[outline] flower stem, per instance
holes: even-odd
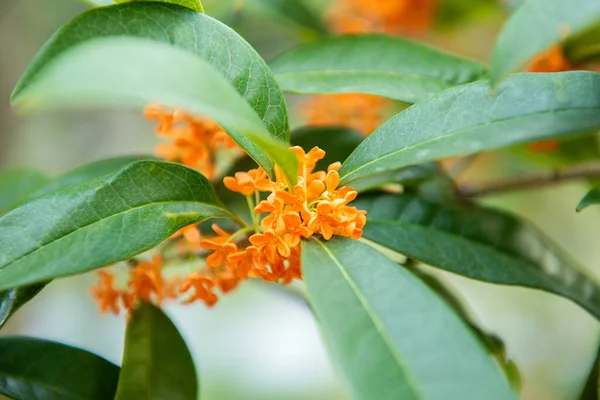
[[[255,228],[253,227],[245,227],[235,232],[231,235],[229,237],[227,240],[229,242],[233,242],[242,235],[246,233],[255,232]]]
[[[252,196],[248,195],[250,196],[246,196],[247,201],[248,205],[251,215],[253,224],[253,228],[255,231],[258,230],[258,225],[259,227],[258,220],[258,216],[255,212],[254,209],[256,204],[255,204],[253,198],[252,200]],[[254,193],[257,194],[257,192]]]

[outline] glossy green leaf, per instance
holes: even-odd
[[[272,136],[288,143],[289,139],[288,115],[284,97],[267,65],[251,46],[233,30],[211,17],[176,5],[151,3],[145,4],[129,3],[90,10],[59,29],[36,56],[19,81],[13,93],[13,101],[30,107],[101,106],[129,105],[139,109],[149,102],[160,102],[212,117],[225,127],[235,140],[260,164],[269,172],[274,172],[268,155],[287,169],[286,163],[294,164],[295,160],[289,152],[273,143]],[[129,53],[121,47],[93,55],[97,65],[89,65],[81,58],[93,51],[88,46],[72,53],[68,50],[98,37],[141,37],[182,49],[203,59],[227,79],[246,100],[266,125],[271,135],[265,135],[263,125],[249,120],[243,124],[244,119],[257,120],[254,114],[242,109],[238,99],[233,100],[230,88],[224,88],[223,80],[207,69],[197,57],[186,56],[164,46],[140,45],[136,51]],[[63,64],[71,64],[76,57],[80,64],[68,67],[77,79],[62,81],[71,77],[61,72]],[[249,140],[244,130],[238,131],[241,125],[260,131],[253,133],[263,137]],[[225,114],[240,116],[236,121],[218,120]],[[53,90],[48,80],[62,89],[48,93],[39,93],[43,89]],[[85,82],[97,84],[104,87],[82,87]]]
[[[275,15],[283,20],[291,22],[296,25],[321,34],[327,33],[327,29],[323,24],[319,15],[309,8],[305,2],[305,0],[296,0],[292,1],[288,0],[256,0],[256,2]]]
[[[162,311],[150,303],[141,303],[133,313],[127,327],[123,362],[115,400],[129,400],[133,399],[154,400],[172,399],[177,400],[196,400],[198,391],[197,376],[193,360],[184,340],[181,336],[176,327]]]
[[[114,0],[115,3],[143,2],[148,2],[159,3],[161,2],[173,4],[188,8],[195,11],[200,12],[204,12],[201,2],[198,0]]]
[[[41,283],[0,292],[0,329],[6,322],[19,308],[32,299],[45,287],[47,283]]]
[[[526,63],[537,54],[545,51],[555,44],[559,44],[569,37],[585,31],[600,21],[600,1],[591,0],[527,0],[511,16],[498,37],[492,58],[490,74],[494,83],[498,82],[508,74]]]
[[[61,107],[78,107],[119,106],[137,108],[159,100],[172,106],[190,111],[199,115],[209,115],[222,126],[239,145],[273,177],[273,160],[281,167],[287,178],[294,183],[297,176],[297,160],[285,143],[273,137],[267,130],[253,109],[219,72],[201,58],[173,46],[140,38],[113,37],[93,40],[65,51],[37,74],[35,79],[25,86],[19,85],[13,97],[13,104],[26,110],[55,109]]]
[[[368,211],[368,221],[364,231],[364,237],[383,246],[430,265],[439,268],[474,279],[498,284],[522,286],[543,290],[572,300],[600,319],[600,286],[591,278],[585,275],[577,264],[539,231],[527,223],[507,214],[474,206],[440,205],[425,201],[414,195],[383,195],[363,196],[353,205]]]
[[[13,170],[0,172],[0,216],[14,207],[32,192],[48,181],[48,177],[36,170],[24,169]]]
[[[51,341],[21,337],[6,337],[0,339],[0,395],[20,400],[34,399],[38,400],[53,399],[76,400],[103,400],[112,399],[115,395],[119,373],[119,367],[98,356],[83,350]]]
[[[594,359],[589,375],[581,394],[578,398],[580,400],[600,400],[600,374],[599,376],[600,368],[600,348],[599,348]]]
[[[391,98],[411,103],[422,100],[450,87],[478,80],[485,76],[486,72],[483,66],[475,62],[460,58],[430,47],[403,39],[380,35],[332,37],[301,45],[283,54],[270,64],[283,90],[299,93],[367,93]]]
[[[69,48],[96,38],[111,36],[132,36],[145,38],[173,45],[199,56],[223,74],[244,97],[261,118],[274,137],[289,141],[289,129],[287,111],[284,98],[273,75],[262,58],[258,54],[245,40],[229,27],[206,15],[173,5],[165,4],[135,4],[129,3],[91,10],[80,15],[60,28],[50,39],[36,56],[22,76],[15,89],[15,94],[30,85],[32,80],[63,52]]]
[[[391,119],[364,140],[361,144],[343,164],[340,173],[342,183],[347,183],[373,174],[447,157],[474,153],[532,141],[575,134],[600,128],[600,74],[585,71],[549,74],[535,73],[513,75],[499,86],[493,95],[489,83],[483,81],[452,88],[432,98],[414,105]]]
[[[211,218],[232,217],[220,204],[209,181],[196,171],[180,165],[155,161],[138,161],[113,174],[81,183],[38,198],[11,211],[0,219],[0,291],[99,268],[132,257],[155,246],[184,226]]]
[[[120,156],[96,161],[89,163],[83,165],[68,171],[49,181],[30,194],[27,198],[28,201],[44,196],[63,189],[72,186],[110,174],[114,173],[126,166],[137,161],[154,159],[152,156],[135,156]]]
[[[579,212],[588,207],[594,205],[600,204],[600,188],[595,188],[588,192],[584,197],[577,206],[576,211]]]
[[[482,344],[454,311],[427,286],[406,269],[402,268],[366,244],[351,239],[338,237],[326,242],[312,239],[302,244],[302,267],[311,305],[315,312],[334,360],[350,385],[354,398],[386,400],[407,399],[460,399],[464,400],[497,399],[516,399],[500,369],[488,355]]]

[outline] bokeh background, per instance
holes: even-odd
[[[213,400],[244,399],[278,400],[307,399],[344,399],[349,398],[328,357],[310,310],[301,299],[273,285],[249,284],[222,300],[215,308],[208,310],[203,305],[167,307],[167,311],[181,330],[193,353],[201,374],[202,398]],[[13,86],[31,58],[54,30],[88,7],[76,0],[0,0],[0,168],[34,167],[52,176],[87,162],[114,155],[151,154],[156,141],[152,126],[141,115],[104,110],[88,111],[64,111],[32,116],[18,115],[9,107],[9,97]],[[481,326],[499,336],[505,343],[509,357],[516,362],[521,374],[523,399],[532,400],[568,400],[577,398],[595,356],[599,336],[598,323],[580,308],[563,299],[538,291],[479,283],[446,273],[436,272],[468,306]],[[121,358],[125,325],[123,317],[100,315],[87,289],[96,279],[93,273],[80,276],[56,280],[11,319],[0,335],[27,335],[55,340],[88,349],[118,364]],[[587,210],[583,215],[574,213],[574,207],[588,188],[587,182],[570,182],[547,188],[484,198],[485,203],[514,212],[533,222],[583,265],[593,276],[600,276],[600,208]],[[484,62],[488,61],[495,36],[515,2],[499,3],[487,0],[468,0],[457,12],[466,14],[454,21],[443,24],[419,39]],[[232,25],[268,60],[294,44],[314,38],[314,34],[274,17],[254,4],[260,0],[204,0],[207,13]],[[461,178],[469,183],[546,169],[547,165],[525,157],[514,151],[502,151],[480,157]],[[315,0],[307,2],[317,14],[328,7],[328,1]],[[302,124],[301,118],[292,111],[294,126]],[[484,3],[473,12],[469,4]],[[292,110],[299,99],[289,98]]]

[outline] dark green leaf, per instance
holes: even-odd
[[[327,343],[334,359],[352,389],[354,399],[400,399],[459,399],[463,400],[500,399],[516,399],[505,378],[473,333],[445,302],[409,271],[399,266],[366,244],[345,238],[335,238],[327,242],[313,239],[302,244],[302,266],[311,304],[317,316]]]
[[[231,29],[207,15],[171,4],[141,4],[130,3],[90,10],[59,29],[30,64],[13,92],[13,101],[31,107],[90,106],[104,106],[127,105],[139,108],[150,102],[161,102],[203,115],[208,115],[224,126],[236,141],[269,172],[273,172],[272,165],[265,152],[286,169],[286,154],[293,165],[295,159],[283,148],[273,149],[272,136],[289,142],[288,117],[284,97],[267,65],[247,42]],[[258,119],[242,108],[238,99],[234,100],[230,89],[223,86],[223,80],[207,69],[197,57],[185,56],[163,46],[152,47],[147,45],[130,53],[123,53],[129,49],[105,49],[102,55],[85,46],[74,53],[68,52],[71,48],[97,38],[116,36],[140,37],[177,47],[202,58],[226,78],[246,100],[266,125],[271,135],[265,135],[264,127],[247,119]],[[244,135],[251,124],[254,131],[260,136],[250,140]],[[69,72],[78,78],[72,81],[62,71],[63,62],[69,66]],[[97,65],[86,64],[86,55],[93,56]],[[74,59],[79,59],[79,65],[70,66]],[[53,84],[59,85],[61,89],[53,92]],[[229,119],[232,115],[240,116],[235,122]]]
[[[578,400],[598,400],[600,397],[600,381],[599,377],[600,365],[600,348],[599,348],[593,361],[593,365],[588,376],[588,378],[581,394]]]
[[[575,134],[600,128],[600,74],[585,71],[549,74],[534,73],[513,75],[499,86],[493,96],[489,83],[482,81],[450,89],[437,96],[414,105],[388,121],[368,137],[361,144],[344,163],[340,171],[341,181],[345,184],[369,175],[442,158],[479,152],[526,142]]]
[[[119,367],[98,356],[83,350],[50,341],[21,337],[0,338],[0,394],[14,399],[23,400],[35,399],[39,400],[52,399],[77,400],[103,400],[112,399],[115,395],[119,373]]]
[[[583,198],[577,206],[576,210],[579,212],[588,207],[592,205],[600,204],[600,188],[594,188]]]
[[[32,299],[45,287],[47,283],[36,284],[15,289],[11,289],[6,291],[0,292],[0,328],[4,325],[10,316],[16,312],[19,308]]]
[[[184,341],[176,327],[162,311],[149,303],[141,303],[133,313],[127,327],[123,362],[115,400],[129,400],[133,399],[154,400],[170,399],[175,400],[197,400],[198,390],[197,376],[192,357]]]
[[[141,2],[150,2],[159,3],[161,2],[173,4],[185,7],[198,12],[204,12],[201,2],[198,0],[114,0],[115,3]]]
[[[575,302],[600,319],[600,288],[595,282],[580,271],[580,267],[534,227],[510,215],[475,206],[441,205],[430,203],[413,195],[383,195],[363,196],[354,203],[357,207],[368,211],[368,221],[364,231],[364,238],[435,267],[478,280],[500,284],[523,286],[542,290],[562,296]]]
[[[273,137],[266,129],[257,114],[221,74],[201,58],[173,46],[140,38],[114,37],[93,40],[65,51],[37,74],[35,79],[14,93],[13,104],[27,110],[53,109],[61,107],[112,106],[141,107],[158,99],[174,107],[188,110],[198,115],[209,115],[227,130],[234,140],[268,172],[274,177],[272,160],[276,162],[290,181],[294,183],[297,176],[297,160],[285,143]]]
[[[511,72],[520,67],[537,54],[545,51],[554,45],[562,42],[570,36],[574,36],[588,29],[600,21],[600,2],[595,0],[527,0],[513,13],[501,32],[496,43],[491,64],[491,76],[494,83],[498,82]]]
[[[62,276],[80,273],[127,259],[155,246],[184,226],[211,218],[232,217],[220,204],[209,181],[196,171],[180,165],[155,161],[138,161],[115,173],[78,184],[38,198],[11,211],[0,219],[0,291],[40,282]]]
[[[299,26],[321,34],[327,33],[327,29],[323,24],[319,16],[309,8],[307,6],[303,0],[296,0],[292,1],[288,0],[258,0],[257,2],[262,4],[264,8],[265,8],[284,20],[289,21]]]
[[[50,194],[59,190],[110,174],[114,173],[126,166],[136,161],[145,160],[150,160],[154,157],[148,156],[121,156],[117,157],[104,159],[86,164],[71,170],[51,180],[32,193],[27,198],[28,201]]]
[[[283,90],[299,93],[367,93],[391,98],[411,103],[421,100],[450,87],[478,80],[486,75],[485,68],[478,63],[457,57],[429,47],[403,39],[380,35],[332,37],[301,45],[285,53],[270,64]]]
[[[33,191],[48,181],[48,177],[38,171],[27,169],[18,169],[20,170],[4,171],[0,173],[0,215],[1,215],[13,208]]]
[[[575,64],[579,64],[594,60],[600,56],[600,19],[597,25],[593,27],[589,30],[569,39],[565,44],[565,54],[571,63]]]

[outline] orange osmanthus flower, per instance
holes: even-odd
[[[179,110],[171,111],[158,105],[148,105],[144,111],[145,116],[150,120],[158,122],[156,132],[159,137],[169,140],[168,142],[159,144],[156,148],[157,155],[165,160],[179,162],[185,165],[198,170],[208,178],[212,180],[215,169],[215,152],[219,147],[231,149],[237,148],[237,145],[222,128],[209,118],[203,117],[197,117]]]
[[[346,127],[351,128],[364,135],[367,135],[371,133],[384,122],[384,109],[389,106],[389,100],[373,95],[351,93],[351,94],[329,94],[314,96],[301,103],[301,113],[308,126],[319,127]]]
[[[236,173],[234,177],[226,177],[223,181],[227,188],[246,197],[254,217],[252,226],[245,226],[231,235],[215,224],[211,225],[215,235],[201,235],[197,224],[186,226],[170,237],[171,241],[183,238],[187,248],[186,256],[201,263],[194,271],[183,278],[166,278],[164,274],[164,261],[162,256],[156,255],[149,261],[143,261],[128,269],[127,285],[122,289],[115,288],[115,276],[106,270],[99,271],[99,283],[90,290],[98,301],[101,311],[118,314],[122,310],[129,312],[139,300],[152,302],[160,306],[165,300],[178,298],[185,304],[201,301],[210,307],[217,303],[220,294],[231,292],[247,279],[255,278],[287,285],[296,279],[302,279],[300,255],[301,240],[320,234],[325,241],[337,235],[359,240],[366,222],[366,212],[349,205],[358,195],[351,187],[339,187],[339,162],[330,165],[326,171],[314,171],[318,161],[324,158],[326,152],[316,147],[307,152],[298,146],[290,148],[298,159],[299,167],[297,184],[290,186],[279,168],[275,166],[275,180],[271,179],[262,168]],[[169,150],[174,161],[200,160],[205,154],[192,156],[194,152],[203,153],[206,142],[193,143],[189,135],[201,138],[194,132],[200,123],[198,119],[183,113],[168,113],[151,106],[145,111],[149,117],[159,120],[158,132],[175,139]],[[186,121],[188,126],[173,128],[179,121]],[[260,192],[269,193],[266,200],[259,201]],[[216,135],[207,135],[204,139],[214,139]],[[179,135],[186,136],[181,141]]]
[[[429,30],[434,22],[438,0],[334,0],[329,13],[328,19],[334,32],[340,34],[375,33],[383,33],[397,35],[407,35],[412,36],[421,35]]]

